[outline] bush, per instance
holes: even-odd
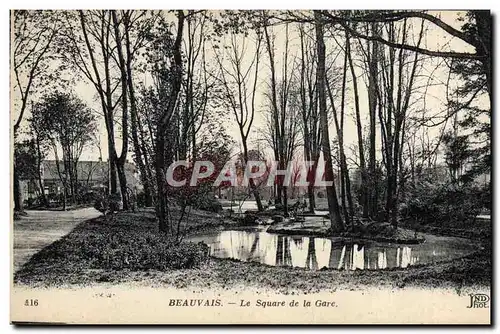
[[[256,214],[250,213],[245,213],[245,215],[242,222],[243,225],[252,225],[257,223],[258,217]]]
[[[118,193],[113,193],[109,195],[109,208],[111,212],[121,211],[123,208],[123,203],[121,197],[122,196]]]
[[[216,213],[220,213],[223,209],[222,204],[214,197],[207,196],[195,202],[192,202],[193,206],[198,209]]]
[[[273,222],[276,223],[280,223],[284,221],[284,217],[281,215],[273,215],[272,218]]]
[[[124,233],[112,235],[108,244],[95,255],[98,260],[99,267],[103,268],[116,269],[144,270],[151,269],[163,270],[172,269],[183,269],[192,268],[204,261],[207,253],[204,244],[197,244],[189,242],[178,244],[170,241],[164,236],[152,233],[141,234],[132,239],[128,234]]]
[[[486,189],[472,186],[465,186],[459,187],[448,184],[444,184],[422,183],[410,193],[406,201],[400,205],[400,212],[401,216],[426,224],[438,224],[469,221],[481,211],[487,205],[488,194]]]
[[[153,269],[160,270],[193,268],[207,259],[208,253],[208,246],[202,243],[183,242],[179,244],[163,235],[150,232],[132,233],[125,231],[110,232],[108,231],[99,233],[71,234],[57,241],[34,256],[32,260],[36,261],[35,257],[57,261],[85,264],[91,269],[132,270],[146,270]]]
[[[146,198],[146,194],[143,192],[139,192],[136,197],[137,205],[137,207],[142,208],[146,207],[146,202],[147,202]]]

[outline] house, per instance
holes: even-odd
[[[83,191],[88,192],[106,189],[109,187],[109,161],[78,161],[76,169],[77,173],[77,179],[80,186]],[[59,171],[55,160],[44,160],[41,165],[41,181],[43,186],[43,190],[46,195],[57,195],[62,194],[63,190],[64,167],[62,161],[59,161]],[[128,187],[139,192],[142,188],[138,171],[135,165],[127,162],[125,165],[125,173]],[[21,180],[21,188],[23,192],[23,199],[37,198],[40,194],[39,180]]]

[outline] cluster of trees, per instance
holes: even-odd
[[[31,113],[30,123],[31,137],[36,146],[36,158],[37,180],[39,181],[40,189],[44,189],[42,181],[42,170],[41,165],[50,148],[54,154],[56,174],[62,182],[63,190],[62,206],[65,210],[68,198],[75,205],[83,187],[79,183],[79,171],[78,164],[84,148],[93,142],[97,127],[96,119],[91,109],[87,107],[85,103],[76,96],[68,93],[55,92],[42,97],[38,103],[34,104]],[[48,202],[44,190],[39,193],[43,203],[47,206]],[[62,152],[62,158],[59,157],[59,147]]]
[[[21,179],[36,183],[41,204],[47,207],[49,202],[44,190],[43,175],[44,168],[55,169],[48,172],[58,176],[63,188],[61,202],[64,210],[68,202],[75,204],[81,200],[85,190],[80,181],[78,173],[83,171],[77,166],[84,149],[94,142],[95,135],[97,128],[96,118],[90,108],[80,99],[75,95],[70,93],[54,92],[42,96],[38,102],[32,104],[28,130],[29,138],[16,143],[14,149],[14,160],[16,164],[16,181]],[[54,166],[43,165],[43,161],[47,158],[49,152],[53,152],[55,160]],[[15,208],[22,208],[23,202],[19,192],[15,197]],[[20,187],[16,182],[15,186]]]
[[[491,38],[491,17],[488,11],[470,11],[461,17],[462,27],[455,28],[437,15],[421,11],[183,11],[97,10],[91,11],[13,11],[13,66],[20,103],[16,106],[15,137],[28,105],[34,106],[30,123],[37,138],[47,138],[49,143],[57,142],[63,149],[63,161],[74,162],[89,136],[82,136],[77,143],[71,140],[76,134],[61,134],[54,123],[51,129],[43,129],[46,120],[71,118],[77,130],[90,135],[94,122],[92,114],[71,94],[42,94],[48,89],[54,90],[54,77],[60,77],[56,84],[68,86],[83,79],[93,90],[105,125],[110,166],[110,193],[120,195],[124,210],[130,208],[124,164],[130,153],[139,170],[147,206],[155,205],[160,230],[169,233],[173,229],[168,204],[180,196],[165,183],[167,167],[176,160],[196,161],[207,157],[220,162],[231,158],[233,141],[226,128],[229,117],[239,136],[243,165],[250,160],[252,140],[264,142],[281,170],[298,157],[315,163],[311,168],[311,176],[321,159],[325,165],[325,179],[334,180],[334,167],[338,168],[340,182],[326,189],[333,230],[345,230],[356,216],[386,220],[397,226],[400,203],[422,175],[435,166],[441,149],[446,150],[445,159],[455,185],[465,182],[490,168]],[[449,78],[440,84],[446,88],[445,112],[437,112],[426,107],[427,92],[435,84],[433,73],[444,69]],[[436,34],[451,37],[462,42],[460,51],[431,48],[427,40]],[[289,191],[277,177],[275,198],[287,215]],[[355,144],[346,143],[346,129],[350,121],[355,125]],[[259,210],[263,209],[257,184],[252,180],[249,185]],[[313,185],[307,189],[310,211],[316,208]],[[352,185],[352,170],[359,171],[361,180],[359,190]],[[79,121],[69,112],[73,107],[79,110]],[[73,180],[69,171],[67,182],[70,195]],[[470,168],[464,166],[472,157],[476,163]],[[487,108],[477,101],[487,98]]]

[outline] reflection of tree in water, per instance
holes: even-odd
[[[362,246],[355,244],[354,244],[352,248],[352,256],[351,269],[354,270],[359,269],[363,270],[365,267],[365,249],[364,245]]]
[[[373,270],[374,269],[383,269],[387,268],[387,253],[385,249],[384,250],[377,252],[377,267],[374,266]]]
[[[292,266],[292,257],[290,249],[291,238],[286,238],[284,244],[284,264],[288,266]]]
[[[283,248],[283,238],[282,236],[278,236],[277,239],[276,255],[276,259],[275,261],[276,265],[280,265],[282,264]]]
[[[341,269],[343,265],[346,258],[347,246],[344,245],[341,252],[339,263],[337,267],[337,269]]]
[[[303,237],[291,237],[291,238],[293,241],[295,245],[295,246],[300,247],[303,243]]]
[[[315,238],[309,238],[308,251],[306,261],[306,268],[308,269],[317,270],[318,268],[318,264],[316,256],[315,242]]]
[[[259,245],[260,238],[260,234],[258,233],[257,233],[250,249],[250,252],[248,258],[249,261],[253,260],[255,257],[255,252]],[[259,255],[261,254],[258,254],[259,258],[260,257]]]
[[[345,255],[345,251],[346,245],[341,248],[336,247],[332,244],[330,251],[328,265],[329,268],[340,269],[342,265],[343,259]]]
[[[276,255],[276,265],[281,266],[285,265],[286,266],[291,266],[292,264],[292,258],[290,250],[290,242],[289,238],[281,236],[278,236],[277,242]]]
[[[239,259],[245,261],[254,261],[279,266],[293,266],[304,267],[311,270],[317,270],[324,266],[334,269],[343,269],[347,270],[366,269],[406,268],[419,262],[419,252],[407,246],[399,247],[385,247],[381,245],[368,245],[352,244],[348,245],[338,244],[333,244],[332,240],[320,238],[272,235],[264,233],[254,233],[242,231],[224,231],[217,236],[212,245],[212,254],[217,257],[227,257]]]
[[[409,247],[397,248],[397,266],[403,268],[416,264],[418,261],[418,256],[412,256],[412,249]]]

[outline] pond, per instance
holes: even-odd
[[[231,201],[227,200],[219,200],[223,208],[227,210],[232,209],[236,213],[244,213],[247,211],[257,211],[258,207],[256,201],[248,199],[244,201],[234,201],[231,206]],[[327,214],[329,210],[316,210],[316,214]],[[290,205],[296,202],[296,198],[288,201]],[[267,200],[263,200],[262,203],[265,207],[269,203]],[[272,204],[269,208],[275,208]]]
[[[291,266],[317,270],[324,267],[334,269],[357,270],[373,270],[391,268],[404,268],[420,264],[431,264],[439,261],[448,260],[466,255],[476,250],[478,246],[466,239],[449,237],[441,237],[425,234],[426,242],[414,245],[407,245],[373,242],[365,242],[349,243],[335,239],[301,236],[293,236],[272,234],[261,230],[251,231],[227,230],[216,233],[201,235],[190,238],[191,241],[198,242],[202,241],[209,245],[211,256],[219,258],[230,258],[248,262],[257,262],[274,266]]]
[[[256,201],[252,200],[238,201],[234,201],[231,206],[231,201],[227,200],[220,200],[218,201],[222,204],[223,208],[228,210],[231,209],[236,213],[243,213],[246,211],[255,211],[258,209]],[[267,203],[267,201],[264,202]]]

